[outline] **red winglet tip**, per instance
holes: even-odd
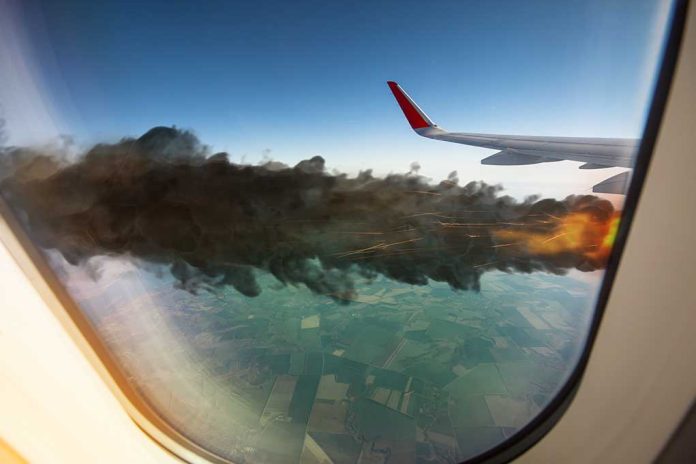
[[[404,91],[400,88],[396,82],[392,81],[387,81],[388,85],[409,123],[413,129],[417,129],[421,128],[430,127],[430,125],[423,117],[406,95]]]

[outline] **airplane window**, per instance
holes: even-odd
[[[573,2],[457,1],[419,2],[113,2],[37,1],[4,3],[0,17],[0,193],[28,247],[39,251],[37,262],[57,292],[67,292],[71,315],[84,318],[96,346],[132,402],[169,427],[166,433],[185,448],[203,450],[211,461],[246,463],[446,463],[469,460],[520,439],[571,387],[587,349],[608,264],[616,262],[614,242],[622,233],[629,189],[675,9],[672,1],[626,0]]]

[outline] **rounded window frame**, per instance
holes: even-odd
[[[579,387],[589,359],[609,297],[648,170],[665,110],[678,59],[687,16],[689,0],[674,0],[667,35],[646,121],[614,246],[600,288],[585,344],[578,360],[564,384],[549,403],[527,424],[501,443],[464,462],[470,464],[508,462],[523,454],[541,440],[561,418],[572,402]],[[232,463],[199,445],[169,424],[127,379],[125,373],[82,311],[60,282],[45,260],[40,251],[30,240],[4,199],[0,197],[0,220],[4,221],[7,229],[1,228],[3,242],[36,287],[38,282],[45,284],[45,288],[37,288],[52,311],[64,325],[81,350],[96,369],[140,429],[165,451],[186,462],[201,463]]]

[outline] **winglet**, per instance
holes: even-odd
[[[409,123],[414,130],[437,126],[428,117],[408,95],[395,81],[386,81],[400,107]]]

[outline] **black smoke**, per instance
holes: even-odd
[[[355,295],[355,278],[382,276],[407,284],[424,285],[430,280],[445,282],[457,290],[479,289],[479,276],[490,270],[527,273],[540,270],[561,274],[569,269],[594,270],[605,264],[574,252],[537,256],[499,244],[493,231],[520,228],[542,231],[554,228],[554,219],[575,211],[588,211],[602,220],[614,213],[611,204],[594,196],[573,196],[561,201],[530,199],[521,203],[500,194],[500,187],[477,182],[460,185],[456,173],[435,185],[419,174],[415,163],[410,172],[377,178],[368,170],[355,177],[329,173],[321,156],[305,160],[292,167],[274,161],[259,165],[232,164],[225,153],[212,154],[191,132],[156,126],[138,139],[126,138],[114,144],[97,144],[71,161],[45,149],[5,148],[1,160],[0,193],[16,211],[33,240],[42,248],[58,250],[71,265],[83,265],[89,258],[101,255],[131,257],[143,262],[167,265],[184,287],[194,290],[201,286],[232,286],[244,295],[255,296],[261,292],[255,274],[267,271],[283,284],[304,285],[312,291],[346,303]]]

